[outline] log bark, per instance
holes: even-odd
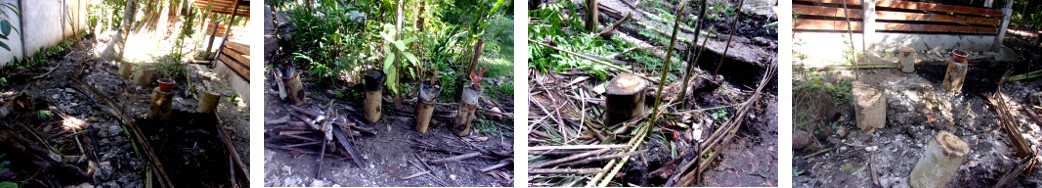
[[[965,62],[959,62],[949,61],[945,77],[943,81],[942,86],[945,90],[952,93],[957,92],[961,92],[968,69],[968,63],[964,61]]]
[[[149,119],[157,119],[157,118],[161,121],[166,121],[170,118],[172,111],[172,105],[173,93],[161,91],[157,86],[153,91],[151,107],[148,116]]]
[[[899,67],[902,72],[910,73],[915,71],[915,62],[917,59],[917,54],[914,48],[906,47],[901,49],[900,48],[900,52]]]
[[[156,69],[155,67],[142,67],[144,68],[139,68],[134,75],[133,79],[136,84],[143,87],[146,87],[150,85],[155,75]]]
[[[649,83],[633,74],[621,74],[611,80],[607,86],[605,96],[605,125],[610,126],[644,114],[644,91]]]
[[[858,127],[870,133],[877,129],[884,128],[886,123],[886,95],[884,90],[863,84],[857,83],[853,85],[852,92],[855,100],[856,116],[856,122]]]
[[[598,20],[598,0],[586,0],[587,8],[587,10],[585,22],[585,26],[586,30],[592,32],[596,30],[598,25],[599,25]]]
[[[306,100],[306,93],[302,90],[304,90],[302,83],[300,79],[300,72],[293,72],[288,75],[283,75],[283,82],[285,85],[286,94],[292,104],[297,106],[301,106],[305,104]]]
[[[218,105],[219,104],[220,94],[213,91],[208,90],[203,93],[203,96],[197,108],[197,112],[199,113],[203,113],[207,114],[214,113],[214,111]]]
[[[465,136],[470,134],[470,128],[475,116],[475,112],[477,108],[477,102],[480,95],[483,92],[469,87],[465,87],[463,91],[461,97],[463,99],[459,105],[455,120],[454,122],[453,131],[458,136]]]
[[[964,162],[969,157],[970,149],[967,144],[958,137],[946,131],[940,131],[928,143],[922,156],[913,169],[909,177],[911,186],[917,188],[932,187],[945,187],[950,182]]]

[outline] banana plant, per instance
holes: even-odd
[[[0,40],[0,47],[1,47],[8,51],[12,50],[6,42],[11,34],[12,30],[15,32],[18,32],[17,28],[14,28],[9,20],[11,17],[7,12],[0,9]],[[3,3],[5,4],[0,4],[0,8],[8,9],[15,15],[15,18],[20,18],[21,16],[16,7],[11,3]]]
[[[408,67],[417,67],[420,65],[419,60],[413,53],[407,51],[409,44],[417,40],[417,37],[412,37],[400,40],[396,40],[395,37],[399,31],[391,24],[384,24],[384,30],[380,32],[380,36],[384,39],[384,48],[385,58],[383,62],[383,70],[386,74],[386,78],[385,85],[390,88],[393,94],[398,95],[398,82],[401,75],[400,71],[407,71],[410,77],[415,78],[416,76],[416,70]]]

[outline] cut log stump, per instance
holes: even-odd
[[[909,178],[911,186],[917,188],[936,188],[945,187],[953,178],[959,169],[969,156],[970,149],[966,143],[958,137],[946,131],[939,131],[928,143],[922,156],[913,169]]]
[[[219,93],[212,91],[208,90],[204,92],[203,91],[203,96],[197,108],[197,112],[200,113],[208,114],[213,113],[217,106],[218,106],[220,97],[221,96]]]
[[[628,120],[641,115],[644,113],[644,92],[648,84],[647,81],[634,74],[620,74],[611,80],[607,85],[605,94],[606,98],[606,102],[605,125],[614,125]]]
[[[899,62],[899,67],[902,72],[910,73],[915,71],[915,62],[917,58],[917,54],[914,48],[906,47],[900,49],[900,54],[899,52],[900,57]]]
[[[950,60],[949,61],[946,74],[943,81],[942,86],[947,92],[961,92],[968,69],[968,64],[965,60],[962,62],[958,62]]]
[[[139,85],[140,86],[145,87],[149,86],[154,79],[152,78],[155,76],[156,68],[154,67],[146,67],[142,68],[139,68],[134,75],[133,79],[135,84]]]
[[[158,119],[161,121],[168,121],[171,115],[172,109],[172,105],[173,93],[161,91],[157,86],[153,91],[151,107],[149,113],[147,117],[150,119]]]
[[[856,122],[858,127],[870,133],[877,129],[884,128],[886,123],[886,95],[884,90],[863,84],[855,83],[852,90],[855,102],[856,114]]]

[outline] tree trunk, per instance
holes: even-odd
[[[587,31],[592,32],[597,32],[595,31],[598,25],[598,13],[597,4],[598,4],[597,0],[586,0],[588,10],[587,11],[585,27],[586,27]]]
[[[137,0],[128,0],[125,6],[124,14],[123,19],[116,34],[113,38],[109,45],[102,54],[103,58],[111,60],[121,60],[123,56],[125,41],[132,26],[134,22],[135,15],[138,8],[138,4]]]
[[[909,184],[913,187],[919,188],[928,187],[945,187],[952,180],[959,169],[969,156],[970,149],[965,142],[958,137],[946,131],[939,131],[928,143],[922,156],[916,164],[910,175]]]

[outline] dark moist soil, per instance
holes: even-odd
[[[1017,165],[1018,160],[1013,154],[1013,149],[1007,136],[999,127],[998,115],[988,101],[978,94],[967,94],[974,91],[988,93],[994,92],[995,86],[982,83],[971,84],[969,78],[963,88],[964,94],[951,94],[944,92],[939,81],[928,78],[944,69],[927,63],[917,67],[917,73],[904,73],[894,69],[874,69],[860,71],[861,82],[884,88],[887,96],[886,109],[887,122],[885,127],[869,134],[856,126],[854,110],[850,103],[838,105],[834,111],[839,117],[820,124],[819,128],[807,131],[813,133],[812,144],[805,150],[794,150],[792,187],[868,187],[873,185],[873,172],[881,187],[908,187],[908,177],[929,141],[939,131],[947,131],[956,135],[970,146],[972,152],[948,186],[953,187],[986,187],[994,185],[1000,178]],[[1012,111],[1021,112],[1030,94],[1041,92],[1042,81],[1036,79],[1006,83],[1002,92],[1009,98]],[[1025,116],[1015,116],[1014,120],[1028,144],[1036,148],[1042,135],[1039,125]],[[1036,187],[1042,184],[1042,172],[1035,169],[1013,179],[1009,187]],[[971,67],[969,73],[982,72],[988,67]],[[994,79],[994,76],[977,76],[976,79]]]
[[[229,158],[229,152],[219,138],[219,132],[217,132],[218,122],[214,115],[200,114],[178,111],[174,111],[171,116],[170,121],[165,123],[158,120],[140,119],[136,121],[141,130],[145,134],[160,160],[174,186],[181,187],[232,187],[230,169],[230,164],[234,164]],[[238,178],[237,182],[245,181]]]
[[[146,161],[140,160],[129,138],[119,120],[99,107],[105,105],[96,103],[72,86],[70,79],[73,75],[80,74],[79,79],[97,90],[123,108],[125,114],[133,118],[143,118],[148,111],[152,88],[155,84],[145,87],[139,87],[130,80],[120,77],[115,63],[95,57],[92,53],[106,46],[115,32],[107,32],[101,34],[84,36],[80,41],[64,51],[47,58],[47,64],[29,68],[19,68],[9,73],[8,85],[0,88],[0,98],[5,98],[24,90],[29,96],[39,98],[39,104],[47,104],[42,108],[55,113],[51,122],[30,122],[27,126],[45,137],[51,144],[64,147],[61,155],[78,155],[82,153],[76,143],[67,136],[71,132],[65,131],[52,121],[61,122],[60,114],[85,121],[87,126],[78,131],[83,147],[91,158],[97,162],[96,171],[88,176],[92,179],[86,183],[98,187],[144,187]],[[197,88],[205,87],[223,94],[216,112],[220,114],[243,161],[248,164],[249,155],[248,118],[243,115],[250,109],[238,107],[236,100],[228,100],[232,94],[225,83],[213,73],[212,69],[198,65],[188,65],[193,84]],[[183,92],[175,92],[173,110],[194,111],[198,102]],[[184,84],[175,85],[174,91],[185,91]],[[48,76],[34,80],[32,77],[44,74],[54,69]],[[188,83],[184,79],[180,78],[177,83]],[[13,121],[29,122],[22,119]],[[209,176],[197,173],[196,176]],[[167,167],[168,172],[175,169]]]
[[[970,61],[962,92],[964,96],[981,96],[985,94],[995,93],[999,82],[1006,71],[1012,69],[1010,76],[1029,72],[1029,63],[1025,62],[1001,62],[995,61],[990,58],[980,60]],[[940,62],[921,62],[917,64],[915,73],[931,82],[939,85],[943,83],[944,78],[946,74],[949,62],[944,61]]]
[[[322,163],[318,163],[319,157],[313,154],[304,154],[265,146],[264,186],[340,186],[359,187],[386,186],[427,187],[432,186],[445,187],[468,186],[480,187],[493,186],[513,186],[513,165],[484,173],[477,170],[499,163],[501,158],[511,158],[513,150],[513,131],[497,126],[500,132],[508,135],[503,136],[487,133],[478,133],[474,126],[481,121],[489,121],[487,117],[478,116],[472,126],[473,133],[467,137],[458,137],[448,127],[452,119],[434,118],[427,133],[421,134],[414,130],[414,106],[404,102],[400,107],[393,102],[384,101],[381,121],[374,123],[363,123],[359,126],[377,132],[372,136],[355,136],[351,142],[355,150],[361,157],[362,167],[355,165],[355,159],[346,158],[345,154],[335,153],[336,157],[325,157]],[[305,108],[315,109],[331,101],[335,96],[334,87],[305,81],[305,91],[308,99]],[[273,81],[265,84],[265,119],[275,119],[287,115],[289,102],[279,100]],[[333,108],[346,117],[363,122],[361,101],[337,101]],[[482,152],[483,156],[439,165],[428,163],[431,161],[472,152]],[[456,109],[455,105],[436,107],[434,114],[454,113]],[[408,176],[430,170],[429,174],[403,179]],[[512,101],[496,101],[504,105],[512,105]],[[319,164],[321,168],[321,177],[315,177]],[[342,87],[346,89],[361,89],[360,84],[353,87]],[[301,74],[303,79],[310,78],[311,74]],[[513,126],[508,121],[501,126]],[[284,144],[265,141],[265,144]],[[508,155],[511,157],[495,156],[498,154]],[[319,151],[319,148],[309,148],[313,151]],[[499,97],[507,100],[513,97]]]

